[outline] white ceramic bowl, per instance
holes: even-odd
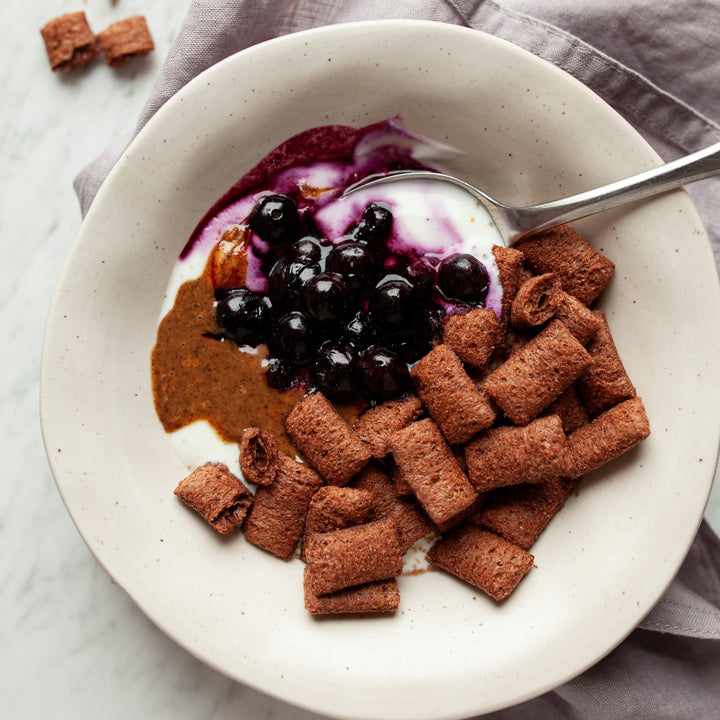
[[[409,129],[464,150],[453,170],[507,202],[533,203],[577,191],[659,164],[658,157],[628,124],[585,87],[554,67],[501,40],[454,26],[417,22],[379,22],[324,28],[267,42],[220,63],[189,84],[159,111],[118,163],[92,205],[67,264],[49,315],[42,370],[42,418],[47,451],[60,492],[86,543],[106,569],[158,626],[197,657],[233,678],[291,703],[339,718],[458,718],[500,708],[535,696],[575,676],[605,655],[641,621],[673,578],[697,530],[710,489],[718,447],[720,388],[710,377],[720,358],[716,327],[720,297],[708,240],[693,205],[682,190],[577,224],[578,229],[617,264],[616,276],[602,298],[623,360],[646,405],[653,433],[639,448],[588,478],[533,548],[537,565],[506,603],[497,604],[441,572],[400,578],[402,607],[393,617],[314,620],[302,607],[302,562],[282,563],[237,537],[220,540],[173,497],[172,490],[186,472],[156,417],[150,387],[149,360],[170,269],[193,228],[213,202],[269,150],[298,131],[328,123],[362,125],[399,114]]]

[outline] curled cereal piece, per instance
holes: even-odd
[[[591,415],[596,415],[620,402],[635,396],[636,390],[627,374],[612,337],[604,311],[598,310],[593,313],[599,322],[598,330],[586,348],[593,360],[593,364],[578,378],[578,388],[583,400]]]
[[[417,397],[411,395],[406,397],[385,402],[367,410],[361,414],[353,426],[353,430],[361,441],[367,445],[375,458],[383,458],[389,453],[388,438],[392,433],[405,427],[419,417],[423,412],[422,404]]]
[[[113,67],[119,67],[125,64],[135,57],[146,55],[154,50],[154,43],[145,20],[144,16],[133,16],[112,24],[98,34],[98,39],[105,55],[107,64]]]
[[[97,39],[88,24],[85,13],[81,11],[62,15],[51,20],[42,27],[40,32],[44,41],[51,69],[66,72],[88,63],[100,54],[100,47]]]
[[[572,469],[568,476],[575,478],[598,468],[626,452],[650,435],[650,428],[644,405],[640,397],[634,397],[607,410],[588,424],[577,430],[568,437],[569,450],[572,461]]]
[[[534,418],[543,410],[585,371],[592,363],[592,359],[586,350],[559,320],[552,320],[543,331],[516,352],[484,381],[483,387],[511,421],[516,424],[525,424]]]
[[[576,485],[574,481],[561,478],[550,478],[537,483],[526,483],[501,488],[492,494],[488,503],[481,511],[478,519],[483,526],[523,549],[528,550],[537,538],[547,526],[552,518],[562,507]]]
[[[496,601],[500,601],[508,597],[531,568],[534,561],[533,555],[491,532],[472,526],[462,526],[436,542],[426,555],[433,565],[459,578],[485,592]]]
[[[478,389],[465,371],[459,358],[447,344],[437,346],[421,359],[411,370],[411,376],[415,382],[417,394],[443,433],[450,444],[459,444],[468,440],[479,431],[489,427],[495,419],[495,413],[486,396]]]
[[[241,482],[224,464],[209,462],[197,468],[179,483],[174,492],[177,497],[194,510],[218,532],[223,535],[228,533],[237,525],[242,523],[253,503],[253,496]]]
[[[476,308],[466,313],[450,316],[446,321],[444,327],[444,343],[451,347],[458,357],[470,367],[481,369],[486,366],[502,339],[502,327],[494,311],[487,308]]]
[[[567,439],[558,416],[552,415],[539,418],[525,426],[501,426],[482,433],[465,446],[465,457],[468,469],[468,477],[478,492],[483,492],[494,488],[526,482],[538,482],[544,478],[568,475],[571,465]]]
[[[290,559],[303,533],[306,516],[312,497],[322,486],[322,482],[318,475],[311,468],[292,459],[284,454],[280,454],[276,478],[270,487],[260,486],[257,491],[252,509],[247,518],[244,527],[244,533],[249,542],[266,551],[282,559]]]
[[[276,442],[272,434],[260,428],[248,428],[243,434],[240,446],[240,468],[246,480],[254,484],[266,486],[272,484],[278,471],[279,455]]]
[[[437,525],[443,525],[464,511],[476,501],[477,494],[458,462],[437,425],[431,419],[427,418],[415,422],[394,434],[390,440],[390,447],[403,479],[410,487],[419,502],[432,521]]]
[[[516,244],[516,248],[523,253],[526,263],[538,274],[552,272],[559,277],[564,291],[574,296],[586,305],[590,304],[609,283],[614,272],[614,264],[595,249],[567,224],[532,235]]]
[[[347,614],[364,613],[394,613],[399,606],[400,597],[396,578],[391,578],[341,590],[321,596],[315,594],[311,588],[312,578],[312,571],[306,566],[304,573],[304,596],[305,608],[313,615]]]
[[[345,485],[365,466],[372,456],[369,447],[362,442],[323,394],[319,392],[308,396],[295,406],[286,419],[286,428],[297,448],[328,484]]]
[[[562,301],[562,288],[559,278],[553,273],[546,273],[541,275],[531,277],[522,284],[512,302],[510,318],[511,325],[521,328],[528,328],[541,325],[548,321],[556,312]]]
[[[304,550],[308,566],[306,581],[313,595],[322,595],[346,588],[394,577],[402,572],[402,555],[396,521],[390,517],[330,532],[313,534],[309,539]]]

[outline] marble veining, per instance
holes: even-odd
[[[118,137],[131,130],[186,11],[188,2],[159,2],[80,0],[71,6],[50,0],[4,0],[0,9],[4,69],[0,154],[3,160],[0,224],[3,261],[0,265],[0,320],[2,324],[0,429],[3,451],[2,491],[0,498],[0,693],[3,717],[19,720],[49,717],[60,720],[101,716],[107,720],[135,718],[185,719],[276,718],[287,720],[309,720],[318,716],[289,706],[230,680],[195,659],[156,628],[103,570],[82,541],[62,503],[47,464],[39,423],[39,374],[43,329],[53,291],[81,221],[71,182],[78,170]],[[50,72],[38,28],[62,12],[83,9],[96,32],[129,15],[145,13],[156,43],[156,52],[119,70],[111,70],[101,61],[65,77]],[[720,492],[717,481],[706,515],[716,531],[720,531]]]

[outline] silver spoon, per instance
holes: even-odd
[[[502,239],[507,246],[511,246],[524,236],[534,232],[547,229],[677,188],[683,185],[720,174],[720,142],[707,148],[661,166],[609,184],[564,198],[532,206],[514,207],[501,203],[474,186],[458,178],[447,174],[422,170],[395,171],[380,177],[370,176],[347,189],[344,195],[373,186],[410,180],[431,180],[449,182],[462,188],[475,197],[488,211]]]

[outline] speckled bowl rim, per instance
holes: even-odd
[[[461,27],[417,21],[380,21],[325,27],[269,41],[225,60],[193,80],[159,110],[116,165],[94,201],[70,255],[51,306],[44,343],[41,382],[41,416],[46,449],[59,491],[85,542],[103,566],[157,626],[201,660],[230,677],[297,706],[342,718],[463,718],[530,699],[574,677],[606,655],[636,627],[671,582],[693,540],[709,495],[718,450],[720,389],[711,379],[720,359],[720,338],[710,332],[720,311],[720,294],[710,247],[694,206],[682,190],[578,224],[579,229],[618,264],[618,272],[602,301],[627,368],[648,408],[653,434],[640,448],[586,479],[533,548],[537,565],[507,602],[497,605],[441,572],[401,578],[402,609],[392,618],[312,620],[302,607],[302,563],[276,561],[239,538],[221,541],[171,495],[184,471],[153,412],[148,359],[171,265],[201,215],[255,160],[294,132],[326,122],[360,125],[400,113],[410,129],[454,144],[468,153],[456,169],[506,200],[532,202],[578,190],[660,163],[641,137],[599,98],[564,72],[502,40]]]

